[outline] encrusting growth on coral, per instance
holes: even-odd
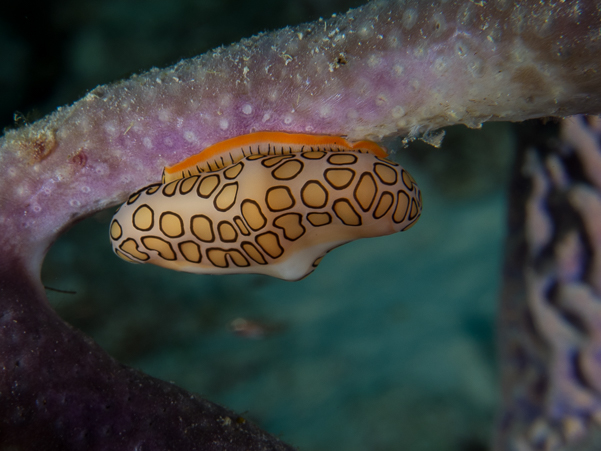
[[[350,141],[398,136],[416,137],[447,125],[461,123],[473,128],[488,120],[517,120],[601,111],[601,69],[598,56],[601,45],[601,13],[595,2],[413,2],[378,0],[334,18],[256,36],[163,69],[154,69],[129,79],[93,89],[84,98],[28,126],[7,132],[0,140],[0,297],[0,419],[0,435],[7,446],[36,447],[44,437],[49,449],[118,449],[140,445],[145,449],[162,449],[162,442],[183,449],[231,449],[289,449],[246,423],[223,420],[234,414],[118,364],[86,338],[63,323],[48,306],[38,275],[44,254],[57,235],[77,219],[124,201],[134,191],[161,180],[162,170],[219,141],[260,130],[344,136]],[[160,421],[160,431],[150,427]]]

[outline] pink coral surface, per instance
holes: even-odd
[[[1,245],[17,254],[28,254],[31,264],[37,268],[48,245],[63,226],[76,218],[120,202],[135,189],[160,179],[162,169],[218,141],[257,130],[277,130],[342,135],[352,140],[407,135],[413,136],[451,124],[463,123],[475,127],[487,120],[521,120],[533,117],[598,111],[601,107],[599,64],[594,55],[600,46],[601,14],[593,2],[543,4],[536,2],[511,3],[499,1],[486,4],[454,1],[440,3],[376,1],[337,17],[257,36],[163,69],[157,69],[90,91],[84,98],[31,125],[7,133],[0,141],[0,162],[2,166],[0,223],[6,232]]]

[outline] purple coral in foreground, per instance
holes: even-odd
[[[155,379],[118,363],[90,339],[63,322],[55,313],[21,266],[17,263],[0,269],[2,309],[0,316],[1,365],[0,370],[0,443],[4,449],[42,450],[46,451],[127,449],[144,450],[290,450],[294,449],[265,433],[239,415],[189,393],[169,383]]]
[[[2,397],[0,431],[1,444],[52,449],[165,449],[168,445],[181,449],[284,449],[285,445],[263,434],[233,413],[196,398],[175,387],[121,366],[79,333],[63,323],[48,306],[39,278],[41,261],[50,244],[72,221],[122,201],[139,187],[160,180],[162,169],[217,141],[258,130],[268,130],[345,135],[354,139],[408,135],[412,137],[455,122],[475,126],[486,120],[517,120],[546,115],[561,115],[601,111],[601,68],[597,56],[601,45],[601,14],[593,2],[572,4],[447,2],[433,5],[414,2],[379,1],[338,17],[251,38],[162,70],[155,69],[131,79],[96,88],[83,99],[31,125],[7,133],[0,141],[0,223],[2,227],[0,267],[0,393]]]

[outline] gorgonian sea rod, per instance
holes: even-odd
[[[162,439],[183,449],[201,438],[219,449],[285,448],[225,411],[121,366],[58,319],[47,305],[38,276],[42,257],[57,234],[78,218],[125,200],[131,192],[160,180],[162,170],[216,142],[255,131],[267,130],[345,136],[352,141],[424,133],[449,124],[463,123],[474,127],[486,120],[519,120],[540,116],[599,112],[601,108],[601,83],[598,58],[601,34],[601,14],[595,2],[570,2],[554,4],[500,1],[487,3],[455,2],[426,3],[379,1],[335,18],[258,36],[161,70],[155,69],[125,81],[94,89],[85,98],[31,125],[7,133],[1,140],[0,156],[1,292],[0,311],[1,369],[0,390],[2,394],[0,435],[17,445],[36,444],[39,437],[55,436],[54,449],[72,449],[77,441],[94,439],[98,450],[150,439],[159,447]],[[166,426],[158,433],[126,420],[135,416],[149,425],[160,419]],[[190,423],[176,422],[183,415]]]
[[[484,5],[467,2],[418,3],[375,2],[335,18],[254,37],[162,70],[156,69],[130,79],[94,89],[85,98],[28,127],[7,133],[2,142],[2,212],[0,220],[6,231],[3,246],[21,248],[31,242],[28,255],[37,254],[36,265],[49,241],[70,219],[124,200],[128,194],[159,179],[164,166],[173,164],[211,144],[260,129],[345,136],[352,140],[421,133],[457,122],[475,126],[488,119],[520,120],[531,117],[599,111],[601,103],[598,60],[594,56],[601,45],[599,34],[600,13],[593,2],[547,4],[532,3],[492,2]],[[21,228],[29,229],[18,241],[13,238]]]

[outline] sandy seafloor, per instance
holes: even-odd
[[[487,131],[466,131],[475,142],[457,151],[457,139],[448,140],[449,148],[434,151],[411,148],[394,155],[418,179],[424,199],[424,212],[418,224],[408,232],[350,243],[329,253],[314,273],[300,282],[286,282],[262,276],[202,276],[171,272],[154,266],[126,264],[111,253],[107,227],[113,211],[103,212],[76,225],[53,246],[42,271],[45,285],[74,293],[47,292],[52,304],[67,321],[86,332],[118,360],[227,406],[304,451],[346,450],[477,451],[488,449],[497,401],[498,381],[495,357],[495,311],[500,286],[505,217],[506,158],[488,164],[485,156],[495,141],[497,154],[510,152],[508,127],[492,127]],[[127,1],[45,3],[44,11],[34,11],[35,2],[16,6],[0,19],[0,51],[11,62],[0,71],[3,125],[9,124],[13,112],[47,111],[77,98],[96,85],[154,65],[161,66],[263,29],[345,11],[349,4],[341,1],[240,2],[154,0],[147,3]],[[233,333],[231,324],[240,317],[259,325],[259,338]],[[274,19],[253,12],[253,4],[269,10]],[[193,19],[200,10],[210,15],[196,24]],[[44,32],[38,25],[45,19],[49,25]],[[41,65],[34,65],[41,56],[48,59]],[[417,152],[429,152],[427,159]]]

